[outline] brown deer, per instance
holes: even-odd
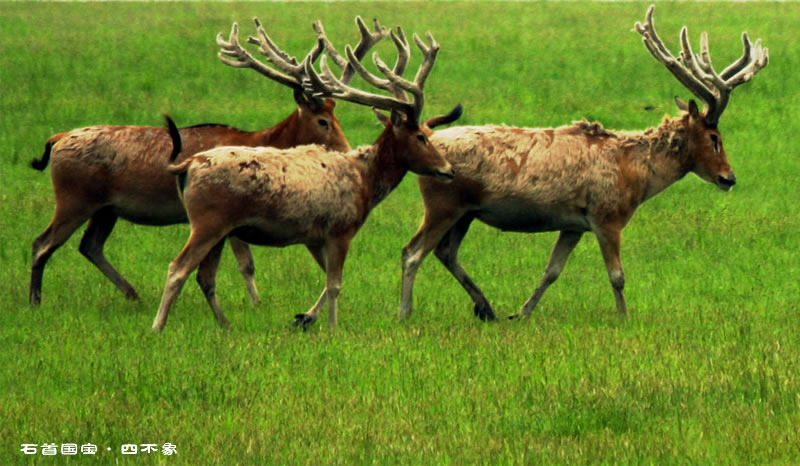
[[[702,113],[693,99],[688,105],[677,99],[678,106],[685,112],[675,118],[665,118],[660,126],[642,131],[610,131],[595,123],[581,122],[552,129],[533,129],[498,126],[456,127],[438,132],[432,139],[459,174],[447,185],[420,178],[419,183],[425,206],[424,219],[417,232],[403,250],[401,317],[410,315],[415,274],[426,255],[435,247],[435,255],[470,295],[475,304],[474,313],[483,320],[494,320],[496,316],[485,296],[460,265],[457,253],[472,221],[476,219],[504,231],[529,232],[560,231],[543,277],[532,295],[514,318],[529,316],[549,285],[557,279],[571,253],[585,232],[591,231],[596,235],[616,300],[617,313],[625,316],[624,277],[620,256],[621,232],[641,203],[654,196],[690,172],[726,191],[735,184],[736,179],[727,159],[717,124],[733,89],[749,80],[768,63],[768,52],[758,41],[753,45],[745,32],[743,57],[718,74],[711,65],[706,33],[701,36],[701,50],[698,56],[691,51],[685,26],[681,32],[681,59],[675,59],[654,31],[652,5],[647,12],[645,24],[637,22],[635,26],[653,57],[668,68],[679,81],[707,105]]]
[[[171,138],[164,128],[133,126],[92,126],[54,135],[47,141],[43,156],[32,162],[33,169],[44,170],[52,156],[51,173],[56,204],[54,217],[44,232],[33,242],[32,267],[29,299],[32,306],[40,303],[43,271],[48,259],[85,221],[90,220],[79,247],[80,252],[97,267],[130,299],[138,299],[135,289],[107,260],[103,252],[104,245],[119,218],[144,225],[168,225],[187,222],[186,214],[177,194],[174,177],[166,171],[171,148]],[[224,125],[208,124],[180,129],[183,150],[180,160],[204,150],[223,145],[290,147],[306,144],[320,144],[331,150],[346,151],[350,146],[334,113],[335,100],[312,97],[303,91],[302,84],[305,74],[302,64],[279,49],[267,35],[259,20],[255,18],[258,37],[249,38],[277,69],[269,67],[255,58],[238,43],[238,25],[234,22],[228,41],[218,34],[219,57],[222,62],[235,68],[250,68],[275,81],[292,89],[298,108],[284,120],[271,128],[251,133]],[[252,255],[247,244],[232,238],[231,244],[252,301],[258,303]],[[361,58],[375,44],[390,32],[375,21],[375,32],[371,33],[362,20],[356,18],[361,38],[354,55]],[[319,39],[309,55],[313,62],[322,52],[325,44]],[[341,79],[346,83],[352,78],[354,71],[347,67]]]
[[[198,267],[197,280],[219,324],[223,327],[229,325],[216,299],[215,278],[224,239],[229,236],[254,244],[279,247],[303,243],[326,275],[326,287],[309,311],[295,316],[295,324],[306,328],[314,323],[327,299],[330,326],[335,327],[337,320],[337,300],[340,290],[343,265],[352,239],[366,220],[369,212],[396,187],[408,171],[450,181],[455,176],[452,167],[429,141],[433,127],[455,121],[462,113],[459,105],[448,115],[433,117],[420,123],[423,101],[423,86],[437,58],[439,44],[428,34],[429,47],[415,34],[414,38],[424,58],[413,83],[400,77],[407,63],[407,45],[400,29],[391,35],[400,52],[394,70],[390,70],[375,54],[373,60],[387,79],[380,79],[365,70],[350,47],[346,48],[347,62],[369,83],[382,89],[392,89],[393,97],[369,93],[350,87],[333,76],[323,55],[321,62],[322,75],[317,75],[308,57],[304,62],[309,80],[305,84],[316,98],[329,97],[391,111],[391,118],[383,117],[385,128],[374,144],[348,152],[326,152],[320,146],[306,146],[285,150],[269,148],[223,147],[200,153],[180,163],[170,165],[169,171],[177,176],[183,200],[191,226],[191,233],[186,245],[170,266],[165,288],[153,329],[160,332],[164,327],[170,310],[189,274]],[[334,53],[334,62],[342,58]],[[173,128],[173,138],[180,137]],[[411,103],[405,93],[413,95]]]

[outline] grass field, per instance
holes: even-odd
[[[345,267],[338,328],[331,332],[323,318],[310,332],[293,331],[292,316],[311,307],[325,279],[304,248],[254,249],[262,305],[251,307],[230,251],[224,252],[217,289],[232,329],[220,330],[193,279],[188,282],[162,335],[150,332],[168,266],[188,237],[188,225],[158,228],[119,223],[107,245],[107,256],[139,291],[141,302],[128,302],[77,250],[82,229],[52,257],[45,272],[42,307],[27,306],[31,242],[49,223],[54,205],[49,175],[28,167],[51,134],[91,124],[162,125],[161,112],[169,111],[182,126],[215,120],[252,130],[276,124],[295,108],[289,92],[251,71],[228,68],[217,61],[214,36],[239,20],[245,37],[257,15],[280,46],[299,56],[312,44],[311,20],[321,18],[331,39],[341,47],[357,38],[352,18],[357,14],[416,32],[432,31],[443,48],[426,88],[426,114],[442,113],[461,101],[466,110],[460,124],[503,123],[520,126],[555,126],[586,117],[617,129],[644,129],[677,112],[671,97],[691,95],[649,55],[631,26],[645,16],[646,3],[335,3],[156,3],[4,3],[0,11],[0,288],[3,324],[0,330],[0,464],[69,462],[197,464],[328,463],[800,463],[800,255],[800,195],[798,189],[800,75],[800,4],[666,3],[656,7],[656,27],[674,52],[680,27],[687,24],[695,44],[701,30],[709,31],[712,54],[720,69],[741,55],[740,32],[763,38],[772,61],[750,84],[737,88],[719,126],[740,184],[727,194],[691,175],[644,205],[625,231],[622,250],[630,317],[620,321],[595,238],[586,236],[529,321],[486,324],[473,318],[470,298],[431,256],[417,277],[414,315],[399,321],[400,251],[421,221],[422,205],[413,174],[374,212],[354,242]],[[475,223],[461,250],[461,261],[503,317],[517,311],[539,280],[557,234],[524,235],[500,232]],[[336,110],[352,144],[370,144],[380,130],[369,109],[342,103]],[[97,456],[24,456],[22,444],[97,444]],[[176,444],[178,456],[120,454],[122,444],[168,443]],[[377,49],[392,61],[392,46],[386,42]]]

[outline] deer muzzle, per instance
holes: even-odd
[[[735,185],[737,180],[735,174],[732,172],[725,176],[721,176],[723,175],[718,176],[717,180],[717,184],[720,189],[727,191],[731,189]]]
[[[438,170],[438,169],[434,171],[434,177],[439,180],[448,183],[452,181],[456,177],[456,173],[455,169],[451,167],[449,170]]]

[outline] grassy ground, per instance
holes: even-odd
[[[643,18],[647,4],[528,3],[346,4],[126,4],[5,3],[0,11],[0,292],[3,322],[0,333],[0,464],[44,462],[19,452],[22,443],[96,443],[99,462],[227,463],[568,463],[611,462],[720,463],[797,463],[800,459],[800,327],[798,323],[800,214],[797,178],[800,51],[796,35],[800,6],[780,4],[659,4],[656,13],[657,28],[674,52],[680,26],[686,23],[693,38],[707,29],[715,62],[723,67],[741,54],[740,31],[765,39],[773,61],[752,82],[736,90],[721,123],[726,150],[741,183],[727,195],[691,175],[642,207],[626,230],[623,251],[630,318],[619,321],[595,239],[586,237],[529,322],[484,324],[473,317],[469,297],[432,257],[423,265],[417,278],[415,313],[409,321],[398,321],[400,250],[422,219],[421,201],[412,175],[375,211],[354,242],[346,266],[337,331],[320,324],[306,334],[290,329],[291,316],[310,307],[323,285],[323,278],[303,248],[255,250],[262,304],[251,308],[231,255],[224,253],[217,289],[233,328],[219,331],[198,288],[189,282],[176,305],[163,335],[150,333],[168,264],[186,241],[188,226],[156,228],[119,223],[107,246],[107,256],[138,289],[142,302],[129,302],[77,252],[78,234],[53,256],[46,270],[41,308],[27,307],[31,242],[48,224],[54,207],[49,177],[26,166],[53,133],[91,124],[161,125],[160,111],[168,111],[184,126],[213,120],[252,130],[276,123],[294,108],[288,91],[249,71],[229,68],[216,61],[214,35],[239,20],[244,34],[252,33],[250,17],[258,15],[278,43],[299,56],[311,45],[311,20],[322,18],[330,37],[341,47],[357,38],[352,22],[356,13],[413,31],[432,30],[443,48],[427,87],[426,114],[441,113],[461,101],[467,110],[460,124],[504,123],[522,126],[553,126],[582,118],[597,119],[609,128],[644,129],[675,113],[672,95],[690,96],[646,51],[631,26]],[[462,247],[462,261],[502,316],[516,312],[538,281],[556,234],[504,234],[476,223]],[[368,109],[343,104],[336,108],[352,144],[370,143],[380,130]],[[121,456],[121,444],[175,443],[179,455]],[[391,45],[382,43],[381,56],[392,57]],[[54,461],[92,461],[59,455]]]

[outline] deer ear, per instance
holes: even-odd
[[[303,107],[308,107],[311,111],[316,112],[322,109],[324,105],[323,99],[315,97],[311,97],[306,94],[303,90],[299,89],[294,89],[293,92],[294,99],[298,106]]]
[[[689,106],[684,100],[677,96],[674,97],[674,98],[676,106],[682,111],[689,111]]]
[[[400,112],[392,110],[391,115],[391,120],[394,127],[399,128],[405,124],[406,119],[404,114]]]
[[[425,125],[432,129],[438,126],[445,125],[454,122],[460,118],[463,112],[463,108],[460,103],[450,111],[452,112],[445,115],[441,115],[432,117],[425,121]]]
[[[308,105],[308,100],[307,102],[306,94],[300,89],[293,89],[293,95],[294,99],[298,106],[304,106]]]
[[[690,99],[689,103],[688,108],[689,113],[692,118],[695,119],[699,118],[699,114],[700,112],[697,104],[695,100],[694,99]]]
[[[388,116],[377,109],[377,108],[373,107],[372,109],[375,115],[378,120],[384,127],[388,126],[389,122],[389,116]]]

